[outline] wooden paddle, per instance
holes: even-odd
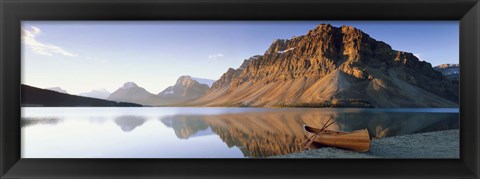
[[[305,141],[300,144],[300,145],[306,147],[304,148],[308,148],[314,141],[318,135],[328,127],[334,123],[336,122],[334,121],[330,122],[334,117],[334,115],[331,115],[329,119],[327,121],[318,132],[314,134],[310,137],[305,140]]]
[[[323,130],[327,124],[333,117],[333,115],[331,115],[331,117],[326,121],[328,122],[325,122],[320,131],[316,133],[308,138],[303,142],[299,145],[303,145],[308,146],[304,144],[311,141],[310,139],[311,139],[322,131],[323,131]]]
[[[307,148],[313,143],[317,136],[319,136],[322,131],[326,128],[330,126],[331,124],[335,123],[334,121],[330,123],[326,126],[322,127],[322,129],[318,132],[314,134],[308,139],[306,140],[309,141],[305,146],[305,148]]]

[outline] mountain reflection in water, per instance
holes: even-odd
[[[42,124],[55,125],[62,121],[63,120],[58,118],[52,117],[46,117],[44,118],[21,118],[20,123],[21,123],[21,127],[26,127],[34,125]]]
[[[219,108],[173,107],[115,108],[107,108],[69,107],[61,108],[23,107],[22,112],[22,157],[29,158],[228,158],[265,157],[298,152],[302,150],[299,145],[304,139],[303,124],[321,128],[331,115],[335,115],[335,123],[327,128],[332,130],[351,131],[368,128],[371,138],[378,138],[415,133],[459,128],[459,116],[458,109],[444,109],[434,108],[412,109],[401,108],[395,109],[314,108]]]
[[[127,116],[122,116],[118,117],[115,119],[115,123],[119,126],[120,126],[121,130],[125,132],[130,132],[136,128],[137,127],[142,125],[146,120],[145,118],[138,116],[131,116],[125,115]]]
[[[317,127],[321,127],[326,123],[330,115],[335,115],[335,123],[326,129],[345,131],[352,131],[367,128],[372,138],[378,138],[415,133],[459,128],[458,113],[398,112],[366,111],[354,112],[340,112],[332,111],[326,112],[321,110],[309,109],[303,110],[288,110],[261,112],[251,112],[235,114],[205,115],[173,115],[160,118],[160,121],[169,127],[173,128],[177,137],[181,139],[188,139],[205,130],[210,129],[224,141],[229,148],[236,146],[241,150],[245,157],[265,157],[298,152],[302,150],[299,145],[304,139],[303,124]]]

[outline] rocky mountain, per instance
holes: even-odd
[[[48,88],[44,88],[47,90],[55,91],[61,93],[68,94],[67,91],[59,87],[52,87]]]
[[[447,79],[454,80],[458,81],[460,76],[460,68],[459,64],[440,64],[442,65],[435,66],[434,69],[442,73]]]
[[[320,107],[333,106],[380,107],[458,107],[458,85],[453,84],[439,72],[433,69],[430,63],[420,60],[411,53],[394,50],[388,44],[374,39],[360,30],[350,26],[335,27],[327,24],[322,24],[311,30],[307,34],[289,39],[275,40],[262,56],[255,56],[246,61],[237,69],[229,68],[213,85],[206,95],[192,103],[192,105],[217,106],[255,106],[259,107],[304,106]]]
[[[97,90],[93,90],[89,92],[81,93],[77,94],[80,96],[95,98],[102,99],[107,99],[110,95],[111,93],[109,92],[105,89],[99,89]]]
[[[149,92],[143,88],[138,86],[138,85],[133,82],[128,82],[124,84],[124,85],[108,96],[107,100],[136,103],[146,105],[151,105],[155,104],[156,100],[156,95]]]
[[[205,95],[209,89],[209,85],[200,83],[192,77],[188,76],[180,76],[177,80],[175,85],[168,87],[157,95],[159,98],[157,104],[163,105],[174,104],[178,104],[182,103],[186,101],[197,99]],[[204,82],[206,81],[201,81]]]

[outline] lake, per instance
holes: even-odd
[[[332,108],[251,108],[153,107],[126,107],[122,108],[108,107],[22,107],[21,130],[22,134],[21,145],[21,158],[249,158],[266,157],[292,153],[302,151],[299,145],[304,139],[305,133],[302,128],[303,124],[319,127],[324,126],[331,114],[335,115],[335,123],[327,128],[332,130],[351,131],[367,128],[371,137],[378,138],[424,132],[459,128],[459,109],[455,108],[386,109]]]

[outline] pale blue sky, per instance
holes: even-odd
[[[174,84],[179,75],[186,75],[217,80],[229,67],[237,68],[246,58],[263,53],[275,39],[289,39],[294,36],[303,35],[319,24],[328,23],[335,26],[350,25],[360,29],[376,39],[388,43],[395,49],[414,53],[421,59],[436,65],[446,63],[459,63],[459,30],[458,21],[310,21],[148,21],[122,22],[90,21],[23,21],[22,26],[22,83],[43,88],[58,86],[73,94],[104,88],[112,92],[129,80],[155,94]]]

